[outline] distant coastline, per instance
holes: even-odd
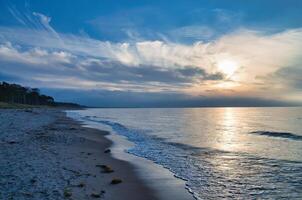
[[[0,108],[23,108],[46,107],[52,107],[75,108],[83,108],[84,106],[75,103],[65,102],[57,102],[53,97],[42,94],[41,94],[39,89],[35,88],[25,87],[18,84],[12,84],[2,81],[4,82],[0,82]]]

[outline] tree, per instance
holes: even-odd
[[[6,82],[0,82],[0,101],[10,103],[28,104],[35,105],[54,105],[54,98],[50,96],[40,94],[40,90],[38,88],[34,88],[24,87],[20,85],[16,84],[10,84]]]

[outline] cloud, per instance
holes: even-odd
[[[51,20],[51,18],[43,14],[37,12],[33,12],[32,14],[37,17],[38,17],[40,23],[45,30],[47,32],[53,34],[56,39],[57,37],[57,40],[62,44],[60,45],[64,45],[64,44],[59,35],[52,27],[50,24]]]
[[[39,47],[35,47],[28,49],[22,51],[21,47],[15,47],[9,42],[7,42],[3,44],[0,44],[0,59],[3,61],[15,63],[19,63],[37,65],[53,65],[63,63],[67,63],[65,64],[71,63],[71,60],[76,56],[74,56],[70,53],[63,51],[50,51],[46,49],[43,49]]]
[[[272,87],[278,89],[281,93],[281,91],[288,94],[291,91],[295,91],[302,92],[302,68],[299,66],[293,66],[289,67],[283,67],[279,69],[272,73],[268,74],[264,76],[258,76],[257,78],[267,85],[271,85]]]
[[[230,90],[235,91],[240,94],[263,95],[263,88],[270,86],[268,81],[256,77],[266,76],[272,79],[281,75],[294,78],[298,84],[287,84],[288,87],[300,87],[299,78],[293,75],[301,74],[300,70],[292,72],[292,67],[286,73],[280,69],[287,66],[301,66],[302,52],[302,29],[291,29],[276,33],[268,33],[257,30],[239,29],[215,39],[207,41],[202,40],[192,43],[178,43],[167,40],[144,40],[144,39],[119,42],[102,41],[85,36],[58,33],[50,26],[51,18],[36,12],[29,17],[23,19],[16,11],[12,11],[21,22],[35,24],[35,28],[25,27],[0,27],[0,54],[1,72],[12,74],[14,70],[18,70],[16,75],[21,74],[32,80],[32,84],[38,84],[50,87],[101,89],[125,91],[163,91],[186,92],[207,95],[209,91],[219,94],[224,94]],[[194,26],[186,26],[174,31],[186,37],[202,37],[203,33],[207,37],[211,36],[211,30],[206,27]],[[237,65],[234,74],[226,74],[218,65],[225,60],[231,61]],[[275,91],[270,91],[273,95],[283,95]],[[276,73],[273,77],[268,75]],[[208,31],[208,36],[204,33]]]
[[[22,45],[28,46],[32,46],[49,49],[58,49],[75,54],[114,60],[131,66],[146,65],[152,65],[164,67],[185,66],[194,66],[209,69],[213,69],[220,59],[228,58],[237,60],[246,66],[251,65],[266,66],[267,70],[271,67],[276,67],[289,61],[292,61],[294,57],[300,56],[301,40],[302,31],[299,29],[289,30],[275,34],[267,35],[264,33],[242,29],[230,34],[224,36],[214,41],[206,42],[198,42],[188,45],[161,41],[157,40],[153,41],[146,41],[130,43],[125,42],[119,43],[106,42],[85,37],[80,37],[72,35],[60,34],[60,38],[64,41],[64,45],[53,36],[44,31],[33,31],[26,29],[13,29],[1,27],[0,32],[4,42],[8,41]]]
[[[8,7],[8,10],[13,17],[21,24],[25,26],[26,26],[26,24],[23,14],[18,11],[15,7]]]
[[[200,41],[207,40],[214,37],[216,34],[215,30],[214,30],[208,26],[195,25],[191,25],[189,26],[185,26],[174,29],[170,31],[171,36],[172,36],[176,38],[182,38],[198,40]]]
[[[187,66],[184,68],[168,68],[166,69],[159,66],[142,65],[135,67],[129,67],[121,63],[115,62],[99,62],[95,61],[88,64],[86,62],[84,67],[82,64],[82,66],[86,71],[91,72],[96,72],[90,74],[89,79],[100,79],[113,82],[125,81],[135,83],[144,83],[153,82],[164,83],[168,83],[176,85],[180,85],[191,84],[195,82],[207,80],[207,81],[214,80],[223,80],[224,76],[220,73],[214,74],[209,74],[202,69],[194,67]]]
[[[135,67],[129,66],[117,61],[87,57],[79,57],[64,51],[51,51],[35,47],[31,49],[22,50],[7,43],[0,46],[0,62],[2,65],[2,71],[13,73],[17,71],[16,75],[22,76],[24,81],[30,82],[28,79],[33,83],[41,85],[48,85],[48,87],[75,88],[85,88],[89,89],[96,88],[106,88],[110,90],[147,90],[151,91],[178,90],[182,87],[187,87],[196,82],[221,80],[225,77],[221,74],[209,74],[202,69],[190,66],[174,68],[161,68],[160,66],[140,65]]]
[[[34,12],[33,11],[33,15],[39,17],[40,20],[43,25],[47,28],[52,30],[51,26],[49,24],[51,20],[51,18],[47,16],[40,13]]]
[[[215,14],[215,17],[219,23],[228,25],[233,24],[233,25],[237,23],[237,25],[242,18],[243,18],[244,14],[241,12],[232,12],[232,11],[220,8],[216,8],[211,11]]]
[[[290,85],[298,90],[302,91],[302,68],[300,67],[287,67],[277,70],[274,74],[275,78],[277,78],[280,82],[280,79],[284,82]]]

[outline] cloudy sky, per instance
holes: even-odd
[[[92,106],[250,106],[257,105],[261,106],[302,104],[302,1],[298,0],[179,0],[168,1],[96,0],[50,0],[46,1],[30,0],[0,0],[0,80],[17,83],[28,86],[41,88],[42,92],[53,96],[60,101],[70,101]]]

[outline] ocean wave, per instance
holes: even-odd
[[[253,131],[249,133],[252,134],[258,135],[271,137],[282,138],[294,140],[297,140],[302,141],[302,137],[301,135],[293,134],[295,133],[283,132],[266,131]]]
[[[300,197],[301,193],[299,189],[302,185],[302,163],[283,160],[268,159],[247,154],[235,152],[228,152],[210,148],[195,147],[191,145],[168,141],[163,138],[150,134],[146,134],[149,130],[141,129],[135,129],[117,122],[102,118],[86,117],[85,120],[101,123],[110,126],[117,134],[125,136],[136,145],[126,151],[132,154],[146,158],[168,169],[175,174],[175,176],[186,181],[187,188],[193,195],[197,199],[220,199],[224,198],[237,199],[251,199],[255,198],[270,199],[274,199],[277,197],[286,198],[290,197],[293,199]],[[296,139],[302,137],[291,133],[284,134],[280,133],[263,131],[256,131],[252,134],[264,135],[275,134],[274,136],[294,138]]]

